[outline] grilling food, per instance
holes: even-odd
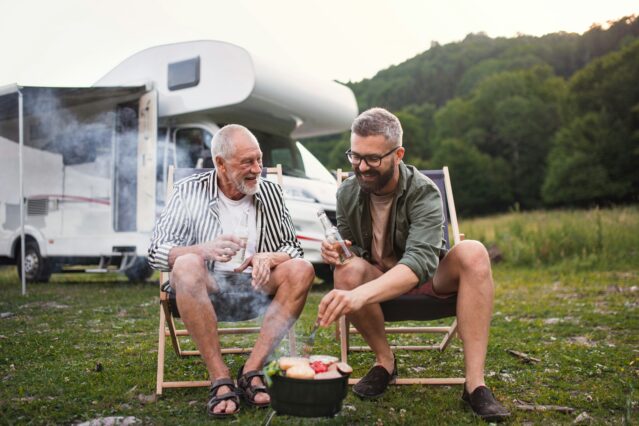
[[[279,360],[279,367],[283,370],[285,371],[292,367],[296,365],[307,365],[309,364],[309,360],[308,358],[298,357],[281,357]]]
[[[286,377],[298,379],[314,379],[315,375],[315,371],[307,364],[298,364],[293,366],[286,370]]]
[[[278,361],[273,361],[264,367],[267,382],[270,382],[272,376],[279,375],[297,379],[315,379],[322,380],[338,378],[352,374],[352,369],[348,364],[341,362],[337,362],[338,358],[326,355],[314,355],[309,358],[299,357],[281,357]]]
[[[325,371],[327,372],[316,373],[314,377],[315,380],[320,380],[333,379],[340,378],[343,376],[337,371]]]
[[[338,361],[338,358],[333,356],[323,355],[314,355],[309,357],[309,361],[312,363],[316,361],[319,361],[327,365],[329,365]]]
[[[343,374],[345,375],[349,375],[351,374],[353,370],[351,366],[344,362],[339,362],[335,364],[338,371]]]
[[[328,371],[329,366],[320,361],[314,361],[310,363],[310,367],[314,370],[315,373],[323,373]]]

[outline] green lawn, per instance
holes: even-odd
[[[133,416],[146,424],[199,424],[210,421],[205,414],[206,389],[167,390],[158,402],[148,402],[155,389],[158,315],[158,289],[153,283],[132,284],[117,276],[54,275],[51,283],[29,285],[27,297],[20,296],[20,285],[13,268],[1,268],[0,273],[0,314],[0,424],[69,424],[107,416]],[[636,424],[638,411],[639,361],[639,267],[614,270],[580,270],[572,266],[539,268],[502,266],[495,268],[496,294],[495,312],[486,370],[488,384],[513,413],[512,424],[570,424],[584,411],[597,424]],[[298,419],[276,415],[271,424],[446,424],[479,423],[460,401],[461,386],[441,387],[394,386],[377,402],[362,401],[349,392],[341,413],[333,419]],[[462,374],[462,353],[457,339],[445,353],[398,353],[400,376],[453,376]],[[205,370],[199,359],[179,360],[169,351],[167,361],[177,366],[169,378],[205,379]],[[323,290],[319,288],[312,293],[297,328],[300,337],[309,328]],[[573,414],[517,410],[515,400],[536,404],[574,407]],[[316,352],[338,355],[339,347],[330,329],[319,332]],[[244,407],[234,423],[259,425],[269,413]],[[358,376],[365,372],[373,361],[370,354],[356,354],[349,359]],[[506,352],[510,348],[540,359],[539,363],[527,364]],[[227,359],[234,372],[242,362],[241,355]]]

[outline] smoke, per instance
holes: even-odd
[[[217,316],[219,321],[244,321],[263,316],[262,327],[268,327],[266,333],[273,338],[272,346],[268,350],[271,354],[298,318],[291,316],[273,297],[259,291],[254,290],[250,284],[251,274],[243,273],[231,273],[214,271],[212,276],[217,285],[219,292],[211,296]]]
[[[251,274],[247,273],[238,273],[222,271],[214,271],[210,275],[217,287],[218,292],[212,295],[218,318],[223,321],[226,319],[234,321],[239,321],[256,318],[264,313],[271,302],[270,297],[263,292],[255,291],[251,284]]]
[[[28,91],[25,99],[27,116],[25,125],[26,135],[26,145],[49,152],[61,154],[64,166],[85,165],[90,164],[92,168],[90,175],[107,178],[111,175],[110,161],[112,146],[112,134],[115,124],[115,111],[94,103],[85,103],[75,106],[65,106],[53,90],[41,89],[34,93]]]
[[[51,217],[44,223],[33,223],[46,234],[73,237],[78,231],[88,234],[112,230],[114,221],[117,230],[134,230],[136,217],[135,202],[136,198],[137,136],[137,104],[117,105],[116,100],[99,93],[89,98],[84,98],[70,90],[61,90],[42,88],[27,88],[24,92],[25,113],[24,120],[25,147],[23,153],[25,198],[30,199],[49,200],[48,214],[59,215],[55,219]],[[17,144],[8,148],[15,151],[15,155],[6,156],[0,167],[11,168],[9,182],[16,182],[11,187],[14,195],[1,194],[3,203],[17,202],[18,196],[18,174],[17,165],[5,164],[11,156],[17,158]],[[66,208],[75,209],[76,213],[64,213]],[[113,206],[116,217],[112,220],[110,213]],[[0,117],[0,121],[7,121],[5,117]]]

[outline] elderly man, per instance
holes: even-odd
[[[501,420],[510,414],[494,397],[484,382],[484,371],[493,301],[493,284],[489,258],[483,245],[476,241],[465,240],[446,252],[443,236],[443,216],[441,196],[435,184],[413,167],[403,164],[402,129],[399,120],[391,113],[381,108],[374,108],[361,114],[352,124],[351,147],[346,153],[356,176],[345,181],[338,190],[337,209],[338,228],[356,256],[342,264],[339,259],[338,246],[323,241],[322,255],[325,262],[335,266],[334,276],[335,288],[322,299],[318,308],[322,326],[326,326],[346,314],[373,350],[376,358],[375,365],[352,390],[363,399],[380,397],[397,376],[397,365],[384,331],[384,317],[379,303],[399,296],[418,286],[424,286],[424,291],[437,297],[445,297],[457,293],[457,313],[459,334],[463,342],[466,383],[462,398],[469,403],[474,412],[486,420]]]
[[[301,313],[314,277],[313,266],[303,256],[290,215],[284,203],[281,187],[260,178],[262,167],[262,153],[255,135],[241,125],[227,125],[218,131],[212,141],[212,154],[216,170],[190,176],[176,183],[174,192],[155,227],[149,252],[150,264],[156,269],[172,271],[169,291],[174,291],[181,316],[203,358],[213,383],[207,408],[209,414],[218,417],[232,415],[239,411],[239,394],[252,406],[265,407],[271,402],[264,386],[261,370],[267,357]],[[262,327],[252,352],[238,374],[237,391],[222,357],[217,330],[217,315],[223,310],[231,313],[255,306],[266,310]],[[244,216],[248,216],[248,239],[244,242],[233,233]],[[243,248],[246,260],[238,262],[233,258]]]

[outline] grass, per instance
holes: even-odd
[[[54,275],[50,284],[29,284],[27,296],[20,296],[20,284],[13,267],[0,269],[0,374],[0,424],[69,424],[107,416],[133,416],[145,424],[200,424],[210,421],[205,413],[206,389],[167,390],[156,403],[147,398],[154,393],[157,349],[158,289],[153,283],[130,284],[120,276]],[[543,267],[506,262],[495,267],[496,299],[486,370],[486,382],[513,413],[512,424],[570,424],[584,411],[595,424],[637,424],[639,392],[639,260],[624,252],[625,258],[612,266],[590,261],[585,268],[579,266],[587,257],[568,258]],[[349,392],[340,415],[332,419],[300,419],[276,415],[271,424],[480,424],[460,401],[461,386],[442,387],[394,386],[377,402],[362,401]],[[460,341],[456,340],[444,353],[397,353],[400,376],[458,376],[464,374]],[[199,359],[178,360],[172,352],[167,352],[167,362],[175,367],[168,378],[206,379],[206,372]],[[310,329],[318,301],[327,289],[319,287],[312,292],[296,330],[301,337]],[[570,414],[517,410],[515,400],[536,404],[569,406],[576,410]],[[338,355],[339,347],[331,330],[321,330],[316,341],[316,352]],[[261,424],[269,413],[243,407],[233,424]],[[372,354],[354,354],[348,358],[358,377],[372,364]],[[463,231],[485,232],[492,222],[464,221]],[[527,364],[506,352],[509,348],[542,360],[538,363]],[[232,372],[242,364],[243,356],[227,357]],[[552,222],[540,213],[524,218]],[[637,218],[637,209],[627,214]],[[524,229],[535,229],[529,221]],[[625,247],[631,254],[637,247]],[[401,343],[414,342],[413,337]]]
[[[607,209],[538,211],[513,213],[462,222],[461,227],[468,237],[482,241],[489,247],[494,246],[501,250],[505,262],[512,265],[532,267],[549,266],[562,263],[565,268],[567,261],[581,269],[621,267],[622,268],[635,266],[639,257],[639,206],[630,206]]]

